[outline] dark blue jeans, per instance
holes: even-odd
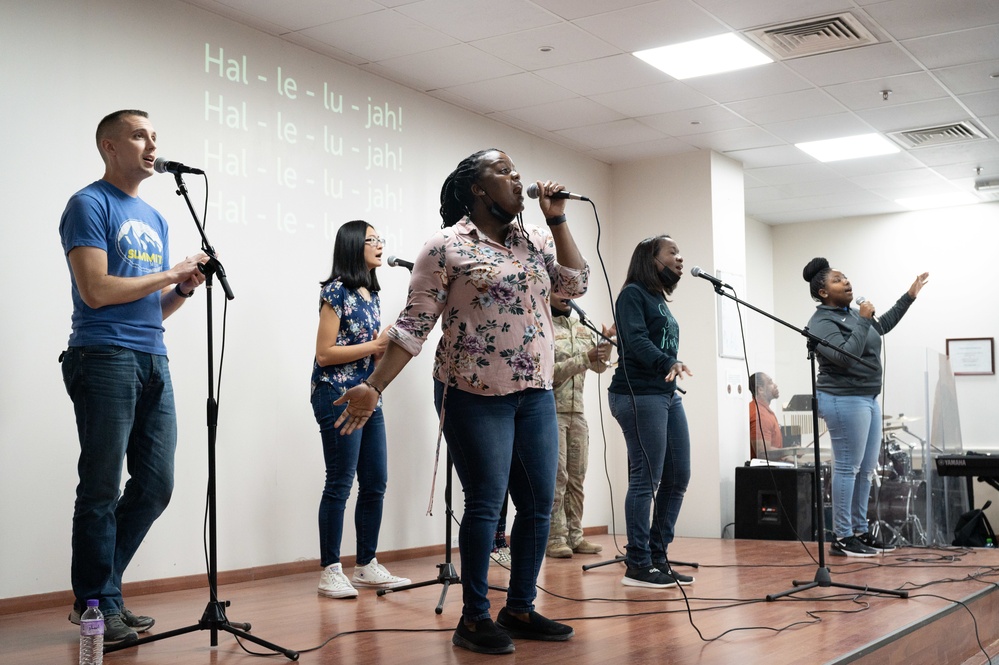
[[[175,405],[167,358],[113,346],[72,347],[63,355],[62,368],[65,387],[74,404],[80,444],[79,475],[73,519],[71,579],[77,605],[85,607],[86,599],[97,599],[104,615],[120,614],[122,605],[121,589],[122,575],[154,521],[162,514],[172,496],[177,433]],[[124,463],[129,476],[123,491],[119,492]]]
[[[510,534],[511,571],[506,606],[513,614],[534,611],[537,579],[546,550],[558,457],[558,431],[553,391],[529,389],[502,396],[482,396],[448,387],[444,402],[444,433],[451,458],[464,493],[464,510],[459,530],[459,548],[463,597],[463,617],[470,622],[489,618],[488,581],[489,558],[507,488],[516,511]],[[445,385],[435,380],[435,404],[440,414]]]
[[[880,449],[882,420],[881,409],[876,396],[843,396],[817,391],[818,413],[825,421],[829,430],[833,454],[832,484],[833,530],[838,539],[868,532],[868,509],[872,478],[876,469]]]
[[[358,492],[354,518],[356,535],[356,565],[367,565],[376,554],[387,481],[386,433],[382,409],[377,407],[364,426],[345,437],[333,425],[346,406],[332,404],[340,395],[330,383],[319,382],[312,395],[312,407],[321,432],[326,468],[326,478],[319,509],[319,531],[321,563],[324,567],[340,561],[344,509],[355,478],[358,482]]]
[[[609,409],[622,428],[628,452],[629,470],[629,483],[625,499],[625,515],[628,540],[625,563],[629,568],[646,568],[656,562],[666,559],[667,550],[674,537],[674,528],[690,478],[690,441],[688,425],[680,394],[628,395],[609,392],[608,397]],[[649,518],[650,510],[652,514],[651,528]]]

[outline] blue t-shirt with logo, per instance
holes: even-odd
[[[163,271],[169,266],[167,222],[158,211],[138,197],[131,197],[104,180],[98,180],[70,197],[60,223],[60,234],[65,256],[75,247],[94,247],[107,251],[108,275],[122,277],[135,277]],[[133,302],[90,308],[81,297],[70,265],[73,304],[72,327],[68,346],[115,345],[151,354],[166,355],[162,312],[159,290]]]

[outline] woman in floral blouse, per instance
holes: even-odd
[[[411,580],[391,575],[375,558],[387,478],[387,464],[385,426],[380,403],[376,405],[364,426],[348,434],[339,434],[334,423],[345,409],[334,402],[351,387],[363,383],[371,373],[376,359],[383,355],[388,344],[387,331],[380,333],[380,311],[379,288],[375,270],[382,262],[383,241],[368,223],[358,220],[343,224],[336,235],[331,275],[321,283],[319,323],[311,385],[311,400],[315,416],[320,428],[326,465],[326,479],[319,510],[319,529],[322,572],[318,593],[330,598],[354,598],[358,593],[342,570],[340,552],[345,505],[356,475],[358,480],[358,493],[355,511],[357,545],[353,584],[386,588],[408,584]]]
[[[369,421],[380,393],[421,348],[438,319],[443,333],[434,361],[435,405],[441,416],[448,449],[464,491],[464,514],[458,531],[464,610],[451,642],[479,653],[507,653],[515,650],[511,638],[562,641],[572,637],[573,629],[535,613],[536,582],[547,543],[558,453],[557,421],[552,388],[554,357],[550,299],[555,292],[571,299],[585,293],[590,269],[576,247],[564,215],[565,199],[553,197],[564,188],[554,181],[537,181],[540,208],[549,228],[523,225],[524,185],[511,159],[499,149],[488,149],[466,157],[446,179],[441,192],[442,229],[427,242],[415,262],[407,304],[389,333],[391,344],[366,384],[351,389],[339,402],[348,406],[337,422],[347,433]],[[506,605],[493,623],[487,601],[489,556],[507,486],[517,511],[511,532],[511,573]]]

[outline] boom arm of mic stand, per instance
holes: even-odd
[[[609,337],[604,334],[599,330],[587,319],[581,317],[580,322],[586,327],[595,333],[600,337],[606,341],[612,344],[616,344],[615,340]]]
[[[808,340],[807,345],[810,351],[815,349],[819,345],[832,349],[873,370],[878,369],[875,365],[850,352],[840,349],[836,347],[826,340],[809,331],[807,327],[799,328],[775,316],[744,301],[732,294],[725,292],[718,286],[714,289],[718,295],[723,296],[732,300],[738,304],[743,305],[756,312],[802,335]]]
[[[217,275],[221,284],[227,300],[233,300],[234,296],[227,280],[224,268],[218,260],[215,251],[209,243],[202,224],[191,202],[182,174],[175,173],[175,179],[178,187],[177,194],[183,197],[196,225],[202,240],[202,249],[210,258],[208,262],[199,266],[199,270],[206,276]]]

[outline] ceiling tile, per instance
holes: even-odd
[[[698,148],[711,150],[728,155],[730,152],[756,148],[773,147],[783,144],[783,141],[769,133],[757,127],[744,127],[735,129],[723,130],[683,136],[683,140]]]
[[[768,147],[739,150],[726,152],[726,156],[743,164],[746,169],[780,166],[794,164],[813,163],[814,159],[796,147],[788,145],[780,145]]]
[[[651,85],[662,81],[667,76],[630,54],[620,54],[603,58],[535,71],[536,74],[582,95],[591,95],[611,92],[637,86]]]
[[[559,23],[539,28],[511,33],[472,42],[472,45],[528,71],[532,71],[592,60],[622,53],[619,49],[597,38],[569,23]],[[551,47],[551,51],[543,52],[539,49],[543,47]]]
[[[915,72],[920,70],[919,65],[910,58],[904,51],[894,44],[878,44],[846,50],[804,57],[786,61],[786,65],[816,85],[823,86]]]
[[[724,25],[687,0],[662,0],[608,12],[575,21],[576,25],[627,52],[667,45],[721,34],[729,31]]]
[[[606,13],[610,4],[607,0],[534,0],[536,4],[567,20],[571,20]],[[613,0],[613,10],[638,5],[645,4],[650,0]]]
[[[671,136],[682,136],[749,126],[749,122],[743,118],[723,107],[717,106],[708,106],[653,115],[640,118],[641,122]]]
[[[792,3],[785,0],[757,0],[738,2],[730,0],[693,0],[699,5],[736,29],[752,28],[795,20],[839,13],[852,8],[853,4],[847,0],[796,0]]]
[[[456,40],[442,33],[429,28],[392,10],[386,9],[305,29],[301,33],[316,40],[334,45],[341,49],[370,61],[375,62],[435,49],[454,44]],[[391,35],[392,39],[386,39],[386,35]]]
[[[884,77],[828,86],[823,89],[850,109],[855,110],[898,106],[914,102],[940,98],[949,96],[947,90],[939,84],[933,76],[924,72]],[[884,96],[885,90],[890,91],[886,100]]]
[[[612,122],[568,129],[557,132],[594,148],[605,148],[617,145],[624,145],[649,141],[661,140],[665,138],[662,134],[647,126],[630,119],[625,119]]]
[[[632,117],[640,117],[684,109],[694,108],[712,105],[712,100],[679,81],[669,81],[658,84],[591,96],[595,101]]]
[[[459,44],[434,50],[422,52],[380,61],[376,63],[381,68],[395,72],[413,82],[412,86],[422,90],[429,90],[439,88],[447,88],[485,78],[497,78],[514,74],[518,71],[514,66],[465,44]]]
[[[939,0],[893,0],[869,5],[865,10],[898,40],[903,40],[999,23],[999,3],[992,0],[947,0],[943,3]]]
[[[955,94],[959,94],[999,90],[999,58],[997,60],[935,70],[931,72],[936,76]],[[998,78],[991,78],[994,74]]]
[[[807,89],[812,87],[811,83],[781,63],[775,62],[735,71],[698,77],[683,80],[688,86],[721,103],[749,99]]]
[[[621,119],[623,115],[585,98],[575,97],[574,98],[506,111],[505,115],[522,119],[550,131],[554,131],[606,122]]]
[[[872,127],[852,113],[841,113],[826,116],[814,117],[775,123],[764,123],[763,128],[793,144],[801,142],[829,139],[870,133],[874,131]]]
[[[487,107],[491,111],[503,111],[522,106],[524,98],[529,98],[538,105],[578,97],[575,93],[533,74],[525,72],[495,79],[476,81],[447,88],[449,93]]]
[[[770,95],[749,100],[726,103],[726,107],[755,124],[765,124],[828,115],[845,110],[838,102],[819,89],[811,89],[782,94]]]
[[[556,23],[560,20],[528,0],[505,0],[498,2],[491,0],[424,0],[416,3],[400,6],[397,11],[428,27],[462,41],[467,42]]]
[[[968,114],[957,102],[949,98],[914,103],[901,106],[891,106],[874,108],[855,112],[859,117],[879,131],[884,132],[890,132],[927,127],[937,126],[965,120]]]
[[[915,56],[923,65],[930,69],[934,69],[990,60],[999,59],[999,24],[905,40],[901,45]]]

